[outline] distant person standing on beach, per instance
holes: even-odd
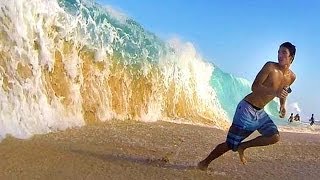
[[[312,114],[312,116],[309,121],[310,121],[310,125],[312,126],[313,125],[315,121],[314,120],[314,114]]]
[[[288,120],[289,122],[293,122],[293,114],[292,112]]]
[[[228,132],[226,141],[216,146],[212,151],[205,159],[198,163],[198,168],[202,170],[206,170],[209,164],[214,160],[230,150],[237,151],[241,161],[244,165],[246,162],[244,152],[247,148],[261,146],[271,145],[279,141],[279,132],[276,126],[268,115],[263,109],[265,105],[276,97],[280,98],[280,108],[279,115],[281,118],[285,117],[286,111],[285,105],[286,99],[291,90],[289,86],[295,81],[296,77],[294,73],[290,70],[290,66],[294,59],[296,48],[290,42],[286,42],[281,44],[278,51],[278,62],[267,62],[256,76],[251,88],[252,92],[241,100],[236,109],[232,124]],[[262,135],[245,142],[241,142],[255,131],[256,130]]]
[[[299,114],[296,114],[294,118],[295,121],[300,121],[300,117]]]

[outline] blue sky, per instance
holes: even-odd
[[[262,1],[254,0],[240,1],[222,0],[218,1],[212,0],[187,1],[179,0],[98,0],[97,2],[103,5],[109,5],[114,9],[119,10],[135,20],[139,23],[146,29],[154,33],[165,40],[171,37],[178,37],[184,41],[188,41],[194,44],[197,50],[207,61],[212,62],[217,65],[224,71],[252,81],[265,62],[270,60],[277,61],[277,51],[279,46],[282,42],[289,41],[296,45],[297,49],[297,53],[291,69],[295,72],[297,77],[296,81],[292,87],[293,92],[288,99],[288,111],[296,102],[301,110],[302,116],[310,117],[311,113],[315,114],[316,119],[320,119],[320,95],[318,94],[320,87],[320,77],[318,69],[320,66],[320,61],[317,57],[320,50],[320,1],[313,0],[309,1],[289,0],[284,0],[278,1],[274,0]]]

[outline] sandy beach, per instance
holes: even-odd
[[[150,123],[126,121],[111,121],[109,122],[93,124],[80,128],[42,135],[37,135],[30,139],[24,140],[9,137],[0,142],[0,179],[124,179],[226,179],[317,179],[320,175],[320,136],[311,134],[281,133],[281,141],[277,144],[267,147],[253,148],[245,151],[248,162],[245,166],[239,162],[238,154],[231,151],[210,164],[206,172],[194,169],[195,165],[211,151],[213,147],[225,139],[226,131],[205,127],[165,122],[156,122]],[[253,134],[250,139],[258,134]]]

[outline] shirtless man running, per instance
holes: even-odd
[[[279,115],[281,118],[285,117],[286,111],[285,104],[288,93],[287,88],[295,81],[296,77],[294,73],[290,70],[290,66],[294,59],[296,50],[294,45],[289,42],[281,44],[278,51],[278,63],[274,62],[267,62],[256,76],[251,88],[252,92],[245,97],[238,105],[233,120],[233,122],[229,130],[226,141],[216,146],[207,158],[198,163],[198,168],[202,170],[206,170],[208,166],[212,161],[230,150],[238,151],[241,162],[244,164],[246,163],[244,152],[247,148],[261,146],[271,145],[279,141],[279,132],[276,126],[264,110],[264,106],[276,97],[280,98],[280,108]],[[256,130],[262,135],[245,142],[241,142],[255,131]]]

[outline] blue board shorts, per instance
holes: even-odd
[[[230,149],[234,150],[232,151],[237,151],[238,147],[242,141],[246,138],[256,130],[263,136],[264,136],[268,137],[279,133],[277,127],[268,115],[263,109],[258,110],[256,109],[250,104],[244,100],[242,100],[238,105],[234,116],[232,124],[228,132],[227,138],[226,142]]]

